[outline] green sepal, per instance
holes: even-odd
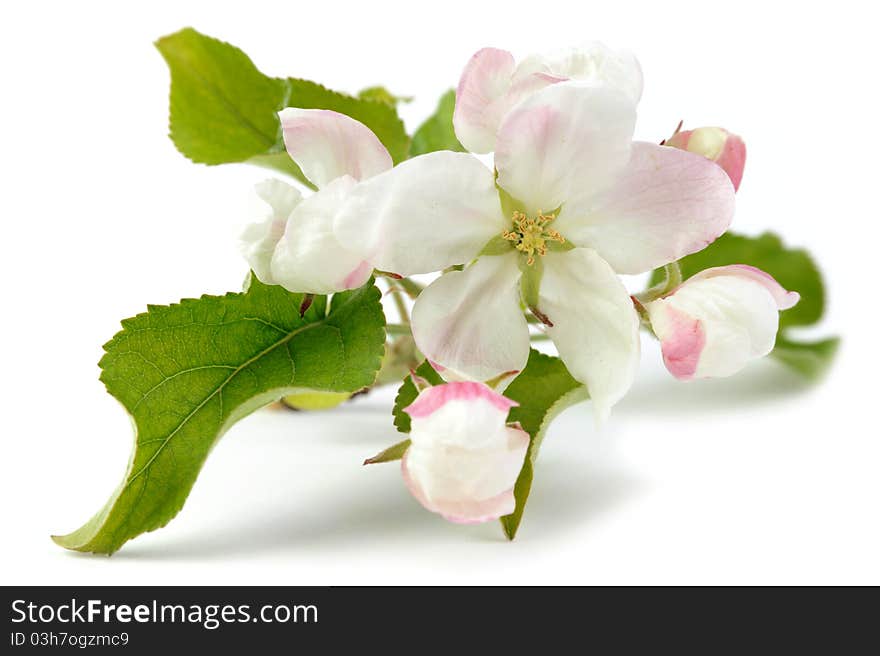
[[[410,416],[403,410],[416,400],[419,392],[411,377],[407,377],[401,385],[396,396],[392,412],[394,419],[394,425],[400,433],[409,433],[411,428]],[[439,385],[445,383],[443,379],[426,359],[413,373],[431,385]]]
[[[498,192],[503,216],[512,222],[513,217],[516,212],[527,214],[525,204],[511,196],[509,193],[497,184],[497,170],[496,173],[496,188]]]
[[[396,461],[401,459],[411,444],[410,440],[406,439],[385,449],[374,456],[365,460],[363,465],[382,463]]]
[[[520,287],[522,300],[526,307],[534,312],[539,309],[540,305],[539,292],[544,270],[543,258],[538,255],[532,265],[527,264],[527,257],[523,255],[519,257],[518,264],[519,268],[522,273],[520,283]],[[536,316],[542,317],[541,312],[536,312]]]
[[[497,235],[487,242],[478,255],[478,257],[483,256],[494,256],[506,254],[515,250],[515,244],[510,240],[506,239],[501,235]]]

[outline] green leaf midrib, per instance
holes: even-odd
[[[162,440],[162,444],[154,451],[147,462],[135,473],[130,477],[123,489],[125,490],[146,471],[175,435],[212,399],[243,370],[281,346],[286,344],[297,335],[316,326],[322,326],[335,329],[337,333],[341,333],[337,327],[327,325],[323,320],[311,322],[285,334],[286,335],[270,346],[264,349],[237,367],[213,390]],[[228,365],[211,365],[204,367],[198,367],[180,371],[166,378],[146,393],[138,402],[138,405],[153,392],[174,377],[192,371],[208,368],[222,368]],[[288,354],[295,377],[296,365],[292,357]],[[149,440],[145,442],[137,442],[138,447],[156,440]],[[273,329],[280,330],[276,327],[272,326]],[[351,301],[347,299],[346,304]]]

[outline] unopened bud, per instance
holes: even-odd
[[[746,148],[742,139],[738,136],[718,127],[702,127],[692,130],[678,131],[671,137],[665,141],[664,145],[677,148],[702,155],[720,165],[728,175],[736,190],[739,186],[742,178],[746,155]]]

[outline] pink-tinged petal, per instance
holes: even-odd
[[[308,180],[320,188],[334,180],[346,175],[358,180],[367,179],[391,168],[393,163],[388,151],[371,130],[360,122],[346,115],[331,110],[287,108],[279,113],[285,146],[292,159],[296,162]]]
[[[440,514],[444,519],[453,523],[464,525],[482,523],[493,520],[512,513],[515,509],[515,499],[513,486],[488,499],[478,500],[461,500],[439,499],[435,502],[428,498],[419,483],[409,472],[407,452],[401,460],[401,471],[405,485],[412,495],[423,507],[432,512]]]
[[[724,266],[711,268],[702,271],[689,278],[688,282],[720,276],[739,276],[760,283],[772,295],[777,304],[779,310],[786,310],[797,304],[801,296],[796,292],[786,290],[774,277],[760,269],[749,265],[739,264]]]
[[[729,135],[724,147],[723,151],[717,162],[728,174],[734,186],[735,190],[739,189],[743,175],[746,157],[746,149],[744,141],[739,137],[735,135]]]
[[[523,430],[501,424],[490,428],[483,426],[477,431],[468,423],[464,414],[443,425],[428,430],[414,421],[412,433],[415,439],[402,458],[401,469],[405,484],[411,493],[422,506],[454,523],[469,524],[489,521],[511,513],[515,507],[514,487],[528,450],[529,436]],[[453,432],[459,439],[451,446],[446,437]],[[432,431],[440,428],[440,441],[435,441]]]
[[[751,360],[766,355],[774,346],[779,320],[779,306],[764,277],[736,267],[731,271],[690,278],[670,295],[645,304],[650,320],[652,329],[660,340],[665,362],[671,373],[681,379],[729,376],[739,371]]]
[[[464,264],[475,258],[488,241],[502,232],[510,223],[503,218],[493,173],[471,154],[439,151],[413,158],[357,186],[335,218],[334,229],[341,243],[351,250],[359,252],[378,269],[404,275],[434,272],[456,264]]]
[[[453,117],[453,125],[458,139],[470,152],[485,153],[494,149],[496,133],[503,117],[509,108],[507,96],[511,85],[511,78],[515,68],[514,56],[507,51],[493,48],[484,48],[472,56],[465,68],[460,79],[456,93],[456,102]]]
[[[624,93],[608,87],[584,87],[568,81],[547,87],[524,100],[508,113],[499,130],[495,156],[498,185],[524,204],[529,213],[551,212],[586,190],[598,191],[611,184],[628,162],[635,119],[635,105]]]
[[[667,368],[676,378],[687,380],[693,377],[696,372],[701,352],[706,342],[706,337],[701,322],[672,307],[666,307],[670,329],[670,333],[661,342],[662,355]]]
[[[240,251],[259,280],[266,284],[276,284],[271,272],[271,261],[278,243],[284,234],[289,216],[302,199],[301,195],[297,189],[279,180],[270,179],[256,185],[255,189],[258,196],[270,206],[271,210],[264,220],[252,223],[245,229],[240,238]]]
[[[519,404],[496,392],[484,384],[476,382],[451,382],[446,384],[431,387],[423,391],[419,396],[416,401],[403,410],[413,418],[425,418],[452,401],[464,401],[469,402],[484,400],[505,413],[511,408]]]
[[[344,289],[354,289],[363,285],[371,276],[374,267],[368,262],[364,260],[359,263],[356,268],[350,271],[345,277],[342,284]]]
[[[683,150],[642,142],[633,142],[631,158],[612,186],[598,193],[581,193],[564,205],[553,227],[574,244],[595,249],[619,274],[635,274],[645,272],[702,249],[725,231],[732,221],[735,204],[734,190],[728,177],[719,167],[702,157]]]
[[[482,257],[462,271],[448,272],[429,285],[418,297],[412,310],[412,329],[416,345],[426,357],[442,365],[458,376],[480,381],[490,380],[506,372],[523,369],[528,358],[529,348],[528,325],[520,307],[519,280],[521,275],[516,254]]]
[[[456,94],[456,105],[453,122],[459,141],[471,152],[484,153],[495,150],[497,133],[507,114],[520,102],[548,86],[561,82],[573,80],[583,84],[603,86],[618,90],[637,103],[642,92],[642,73],[637,61],[630,53],[614,51],[599,43],[589,43],[582,47],[552,53],[531,55],[517,65],[509,52],[492,48],[482,49],[473,56],[464,69]]]
[[[563,361],[573,377],[586,385],[592,399],[597,420],[602,421],[607,417],[613,405],[622,398],[632,384],[639,359],[639,320],[627,290],[608,264],[591,249],[578,248],[565,252],[550,252],[544,258],[544,272],[539,293],[540,310],[554,324],[545,330],[556,346]]]
[[[346,248],[339,243],[333,230],[333,218],[357,183],[351,177],[345,176],[335,180],[301,202],[289,217],[284,234],[276,246],[271,262],[271,272],[274,282],[293,292],[324,294],[360,287],[368,280],[372,272],[372,268],[359,253]]]
[[[692,130],[678,132],[665,141],[665,145],[689,151],[703,156],[715,162],[725,170],[731,180],[735,190],[739,188],[743,174],[746,157],[746,147],[743,140],[738,136],[718,127],[703,127]]]

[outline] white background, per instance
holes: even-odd
[[[0,19],[2,220],[2,459],[2,583],[216,584],[517,583],[880,583],[880,502],[877,383],[878,116],[876,23],[859,2],[811,3],[603,2],[342,2],[128,3],[17,3],[5,5]],[[251,187],[267,173],[241,165],[207,168],[184,160],[166,137],[168,72],[152,41],[187,24],[242,47],[267,74],[306,77],[349,92],[377,83],[418,99],[402,111],[411,130],[427,115],[475,50],[489,44],[520,54],[597,39],[637,52],[647,79],[636,137],[658,142],[683,118],[690,127],[717,123],[745,136],[750,152],[734,227],[752,235],[770,227],[816,254],[828,278],[828,318],[814,334],[841,333],[845,342],[835,368],[821,386],[808,387],[771,360],[757,363],[733,379],[682,384],[665,374],[656,347],[646,340],[639,380],[599,434],[585,404],[565,412],[547,436],[520,537],[508,544],[496,523],[473,527],[453,526],[422,510],[406,493],[395,465],[362,468],[361,459],[397,440],[388,413],[389,393],[375,394],[332,414],[309,415],[264,409],[233,428],[213,452],[183,512],[167,528],[132,541],[111,559],[64,552],[48,536],[75,529],[103,504],[123,473],[132,438],[128,417],[97,380],[101,345],[118,330],[118,321],[156,303],[238,289],[245,270],[235,240],[253,210]]]

